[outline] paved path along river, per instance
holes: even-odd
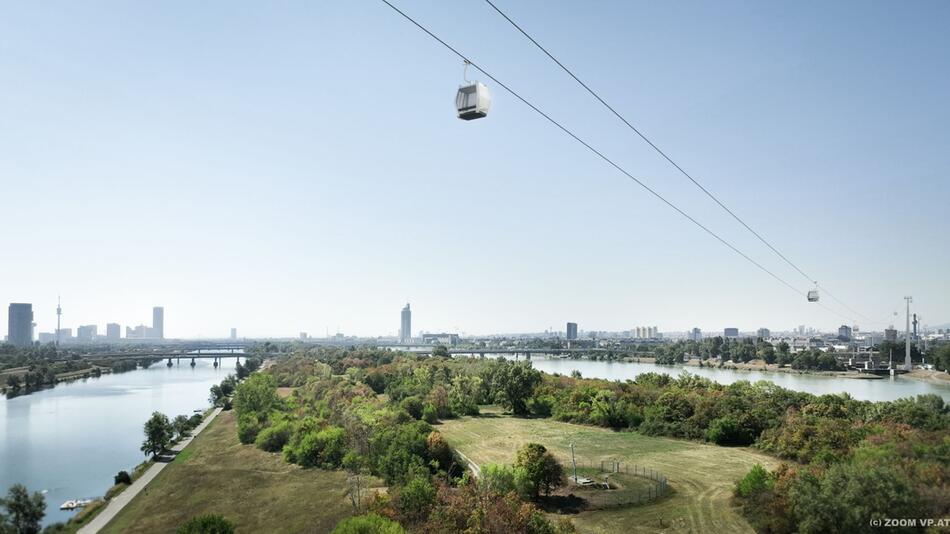
[[[104,527],[140,492],[167,466],[169,462],[156,462],[139,478],[124,491],[109,501],[106,509],[99,513],[93,520],[78,531],[79,534],[96,534]],[[179,452],[189,445],[198,434],[221,412],[221,408],[216,408],[204,421],[193,430],[192,434],[170,449],[175,453]]]

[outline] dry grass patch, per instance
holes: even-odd
[[[352,508],[346,495],[347,477],[345,472],[302,468],[285,462],[279,455],[263,452],[249,445],[241,445],[237,438],[234,412],[223,412],[185,449],[190,454],[171,463],[104,529],[103,533],[138,533],[173,532],[178,526],[194,516],[207,513],[221,514],[234,523],[239,532],[297,533],[304,532],[328,532],[341,519],[352,514]],[[381,487],[379,480],[372,480],[371,485]]]
[[[488,411],[485,415],[446,421],[439,428],[450,444],[476,463],[513,463],[518,447],[529,442],[541,443],[566,464],[570,462],[570,443],[574,442],[577,455],[585,462],[598,463],[603,460],[620,461],[628,465],[635,464],[658,470],[666,476],[672,495],[656,503],[611,510],[586,511],[571,517],[579,532],[667,532],[716,533],[752,532],[751,527],[729,503],[735,480],[742,476],[757,462],[770,469],[777,466],[778,460],[748,448],[729,448],[672,439],[646,436],[631,432],[617,432],[606,429],[559,422],[549,419],[524,419],[501,415],[496,411]]]

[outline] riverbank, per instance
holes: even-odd
[[[724,363],[720,366],[718,362],[703,361],[698,359],[692,359],[682,363],[669,365],[669,367],[681,366],[686,367],[717,369],[723,369],[735,371],[749,371],[832,377],[866,380],[872,380],[884,378],[880,376],[861,373],[854,371],[827,371],[812,369],[794,369],[788,366],[781,367],[776,364],[768,364],[763,360],[754,360],[744,363],[740,362]],[[656,363],[655,358],[647,357],[639,357],[637,358],[625,358],[618,361],[629,363],[641,363],[661,365]]]
[[[14,388],[8,385],[7,381],[9,376],[15,376],[22,381],[23,377],[30,369],[26,367],[10,369],[0,372],[0,393],[10,397],[30,394],[39,391],[52,388],[61,383],[66,383],[87,378],[97,378],[101,376],[115,372],[111,367],[100,366],[92,363],[91,367],[78,370],[65,372],[56,374],[53,381],[45,383],[38,387],[31,387],[21,386]]]
[[[950,386],[950,376],[947,372],[929,369],[916,369],[902,376],[914,379],[941,385]]]
[[[77,532],[80,534],[96,534],[111,521],[164,469],[173,462],[155,462],[142,475],[123,491],[109,501],[105,509]],[[187,437],[171,448],[176,457],[176,461],[180,453],[221,413],[222,407],[214,409]]]

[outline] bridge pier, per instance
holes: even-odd
[[[194,357],[192,358],[191,359],[190,366],[193,367],[197,366],[196,365],[196,362]]]
[[[216,356],[215,355],[213,365],[215,368],[219,367],[218,357]]]
[[[180,357],[177,357],[176,360],[176,365],[180,365]]]
[[[170,356],[167,361],[167,367],[169,367],[169,368],[173,366],[172,359]]]

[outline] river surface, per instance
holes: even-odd
[[[596,378],[612,380],[627,380],[648,372],[653,372],[677,376],[685,371],[724,384],[730,384],[739,380],[755,381],[767,380],[787,389],[807,392],[819,395],[845,392],[858,400],[884,401],[930,393],[940,395],[945,401],[950,402],[950,384],[944,385],[901,376],[878,379],[861,379],[811,374],[735,370],[677,365],[671,366],[648,363],[599,361],[594,360],[553,358],[535,355],[530,358],[533,367],[546,373],[568,375],[576,369],[585,378]]]
[[[143,439],[143,425],[155,410],[172,417],[209,407],[209,388],[234,371],[234,359],[226,358],[221,368],[215,369],[210,359],[198,359],[193,369],[184,358],[180,366],[166,367],[165,361],[156,362],[150,368],[60,384],[56,387],[9,399],[0,396],[0,493],[4,494],[11,485],[22,482],[31,491],[45,491],[47,510],[43,525],[66,520],[75,512],[59,511],[59,505],[66,500],[101,496],[113,484],[113,476],[120,470],[129,470],[147,458],[139,449]]]

